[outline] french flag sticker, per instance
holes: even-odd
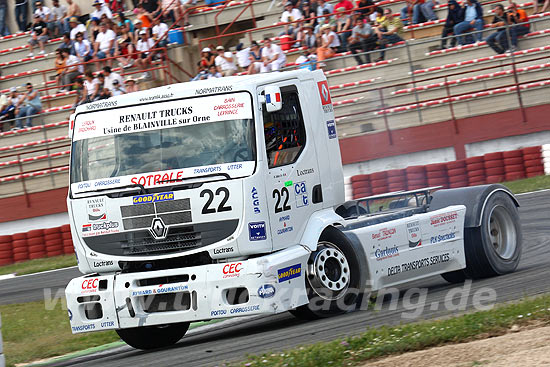
[[[275,102],[280,102],[281,100],[281,94],[279,93],[275,93]],[[271,94],[267,94],[266,97],[266,101],[267,103],[271,103]]]
[[[86,224],[82,226],[82,232],[87,232],[91,230],[91,224]]]

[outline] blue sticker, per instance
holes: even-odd
[[[151,194],[136,196],[133,197],[133,204],[139,204],[150,203],[166,201],[174,200],[174,193],[172,192],[166,192],[162,193],[159,193]]]
[[[263,222],[257,222],[249,223],[248,225],[249,233],[249,237],[250,241],[256,241],[265,240],[267,239],[266,232],[266,226],[265,222],[261,221]]]
[[[292,279],[297,278],[301,276],[301,264],[298,264],[287,267],[278,270],[278,279],[279,283]]]
[[[68,309],[68,312],[69,320],[72,321],[73,315],[70,309]]]
[[[275,287],[269,284],[265,284],[259,288],[258,291],[258,295],[259,297],[264,299],[268,298],[272,298],[275,294],[276,292]]]
[[[325,123],[327,123],[328,135],[329,139],[333,139],[337,137],[336,129],[334,120],[329,120]]]

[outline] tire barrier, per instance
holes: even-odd
[[[44,240],[44,229],[38,229],[36,230],[32,230],[27,233],[27,239],[29,258],[30,260],[35,259],[43,258],[47,256]]]
[[[13,255],[12,236],[10,235],[2,235],[4,236],[0,236],[0,266],[12,264],[14,262]]]
[[[49,228],[44,230],[44,241],[46,252],[47,257],[59,256],[63,254],[63,242],[61,234],[60,227],[56,227],[54,228]]]
[[[60,227],[61,237],[62,237],[63,251],[64,254],[73,254],[74,250],[70,228],[70,225],[67,224]]]
[[[29,255],[27,237],[27,233],[17,233],[12,235],[13,240],[12,245],[13,247],[14,261],[17,262],[29,260]]]
[[[396,169],[352,176],[349,180],[354,199],[380,194],[405,190],[413,190],[427,187],[440,186],[444,188],[455,188],[480,185],[510,181],[547,174],[550,174],[550,143],[540,146],[529,147],[509,151],[489,153],[482,156],[476,156],[465,159],[442,163],[429,164],[424,166],[411,166],[404,169]]]

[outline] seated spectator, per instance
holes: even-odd
[[[27,25],[28,5],[28,0],[15,0],[15,18],[20,32],[25,32],[27,29],[28,23]]]
[[[142,28],[149,29],[151,28],[153,24],[152,22],[153,16],[145,10],[145,9],[142,5],[138,5],[136,9],[137,12],[136,17],[137,19],[141,20],[142,24]]]
[[[299,30],[297,39],[298,43],[298,47],[305,47],[308,49],[315,49],[317,45],[317,39],[314,33],[313,34],[313,29],[312,25],[308,24],[304,24],[302,28]]]
[[[375,26],[380,26],[386,19],[385,15],[384,14],[384,9],[380,7],[377,7],[375,10],[374,15],[375,13],[374,21],[373,21]]]
[[[505,28],[501,28],[487,37],[486,42],[497,54],[501,54],[505,52],[507,43],[506,36],[507,38],[506,30]],[[491,29],[492,28],[502,27],[508,24],[508,19],[504,11],[504,7],[500,4],[496,4],[494,8],[495,14],[492,23],[488,25]]]
[[[447,16],[442,33],[441,45],[441,49],[446,49],[446,44],[447,38],[449,34],[453,33],[453,29],[455,25],[463,21],[463,14],[459,5],[456,0],[449,0],[448,5],[448,12]],[[451,47],[455,47],[456,43],[456,37],[451,37]]]
[[[436,14],[433,9],[436,4],[437,4],[435,0],[426,0],[424,4],[421,7],[422,12],[424,17],[427,21],[434,21],[438,19],[437,15]]]
[[[93,58],[93,48],[90,42],[86,38],[85,40],[82,32],[78,32],[76,35],[76,40],[74,44],[75,56],[79,57],[78,58],[80,63],[87,62]]]
[[[206,79],[216,78],[220,78],[223,77],[222,73],[220,73],[215,65],[211,65],[208,70],[208,75],[207,73]]]
[[[259,45],[256,41],[252,41],[249,51],[249,56],[250,64],[247,70],[247,74],[250,74],[248,75],[259,73],[263,64],[262,59],[262,50]]]
[[[62,37],[62,43],[56,48],[58,49],[62,49],[66,48],[70,50],[70,53],[74,55],[75,54],[74,47],[74,42],[70,39],[70,35],[69,33],[65,33]]]
[[[316,24],[317,24],[317,5],[316,1],[313,3],[308,2],[310,1],[304,0],[300,2],[300,6],[301,4],[300,10],[304,18],[305,19],[309,19],[304,22],[304,27],[309,25],[312,29],[314,29]]]
[[[142,26],[142,22],[140,19],[136,19],[134,22],[134,30],[133,35],[134,39],[139,39],[139,33],[142,29],[147,30],[147,29]]]
[[[61,87],[62,77],[66,67],[66,61],[60,49],[56,49],[56,57],[54,61],[54,65],[56,72],[55,78],[56,84],[59,89],[59,91],[61,91]]]
[[[77,56],[70,54],[69,49],[65,48],[60,50],[65,60],[65,65],[66,67],[62,75],[62,79],[63,89],[69,91],[72,89],[72,85],[80,74],[83,72],[83,65],[77,66],[80,62]]]
[[[193,26],[189,23],[189,13],[190,13],[189,9],[197,5],[197,0],[179,0],[180,2],[180,8],[181,6],[180,12],[183,16],[184,26],[187,27]]]
[[[0,99],[0,121],[10,121],[10,126],[7,126],[6,122],[2,122],[2,127],[4,131],[9,129],[14,126],[13,118],[15,120],[15,113],[16,107],[19,102],[23,97],[17,91],[17,87],[11,87],[10,91],[8,96],[3,95]]]
[[[117,31],[118,33],[117,38],[115,42],[115,51],[114,55],[119,63],[119,67],[128,68],[134,64],[134,60],[138,57],[134,53],[135,49],[134,44],[134,38],[133,34],[128,32],[126,27],[118,27]]]
[[[112,19],[113,17],[112,13],[108,6],[105,4],[100,0],[94,0],[93,5],[95,9],[90,15],[91,18],[94,18],[101,19],[102,15],[106,15],[108,19]]]
[[[66,6],[59,4],[59,0],[52,0],[53,5],[51,9],[50,18],[48,23],[48,27],[52,36],[57,36],[65,33],[69,31],[65,29],[64,21],[67,11]]]
[[[247,70],[251,62],[250,57],[249,59],[250,53],[250,47],[244,48],[243,49],[244,45],[240,42],[236,47],[236,55],[237,63],[241,71]]]
[[[34,56],[33,50],[34,46],[39,45],[41,52],[40,50],[39,54],[45,54],[44,46],[48,39],[48,31],[47,24],[44,22],[39,14],[34,14],[34,21],[31,26],[31,37],[29,41],[28,40],[30,53],[27,55],[30,57]]]
[[[78,18],[73,16],[69,20],[68,25],[69,23],[70,33],[70,39],[74,41],[75,41],[76,37],[76,34],[80,32],[83,36],[84,39],[88,39],[86,27],[81,23],[78,20]]]
[[[325,14],[330,14],[334,13],[334,7],[326,0],[319,0],[319,4],[317,8],[317,16],[322,16]],[[325,10],[327,11],[329,12],[325,12]]]
[[[393,16],[390,8],[386,8],[384,11],[384,20],[374,29],[378,37],[381,51],[380,56],[376,61],[376,62],[384,60],[385,54],[385,48],[388,43],[394,44],[403,41],[401,37],[403,30],[403,25],[400,19]]]
[[[116,80],[118,83],[120,87],[124,81],[120,74],[113,72],[109,66],[105,66],[103,69],[103,73],[105,80],[105,82],[104,87],[112,91],[114,89],[113,85]]]
[[[509,24],[514,24],[510,30],[510,34],[511,42],[510,51],[515,52],[518,48],[517,42],[519,36],[522,36],[530,32],[529,18],[524,10],[518,8],[517,4],[512,2],[510,8],[507,15]],[[505,47],[507,49],[507,41]]]
[[[463,36],[459,36],[473,28],[478,32],[474,34],[474,38],[478,42],[482,42],[482,32],[484,24],[483,19],[483,12],[480,4],[475,0],[467,0],[466,4],[461,10],[464,20],[454,26],[453,31],[454,35],[458,36],[458,43],[463,46],[466,42]]]
[[[136,50],[140,53],[136,61],[137,67],[143,70],[142,79],[149,79],[151,76],[149,71],[145,71],[150,65],[153,57],[154,53],[150,51],[154,45],[154,41],[150,38],[146,30],[142,29],[139,33],[140,38],[137,42],[136,46]]]
[[[347,40],[351,34],[351,29],[353,26],[352,19],[352,15],[345,13],[346,8],[342,6],[343,7],[337,7],[336,10],[338,13],[335,17],[336,23],[336,27],[335,31],[338,36],[340,40],[341,47],[347,50]]]
[[[139,91],[139,86],[136,81],[136,80],[131,77],[128,77],[125,82],[125,87],[126,93],[130,93]]]
[[[34,15],[39,15],[44,22],[47,23],[51,21],[50,16],[51,12],[49,8],[43,5],[42,1],[36,1],[36,8],[33,12]]]
[[[317,40],[318,45],[320,42],[320,38],[322,34],[321,29],[322,26],[326,24],[330,25],[332,27],[336,27],[336,22],[334,18],[329,15],[329,10],[325,9],[323,13],[323,17],[317,19],[319,20],[317,25],[314,30],[314,33],[318,39]]]
[[[115,26],[122,27],[126,28],[126,32],[133,33],[134,29],[134,25],[132,21],[126,18],[122,12],[118,12],[120,13],[115,13],[114,18],[113,17]]]
[[[264,46],[261,53],[262,55],[262,64],[259,72],[263,73],[273,71],[277,71],[284,67],[286,63],[286,56],[280,47],[272,42],[267,36],[264,40]]]
[[[77,78],[76,82],[76,99],[74,105],[73,103],[73,108],[75,108],[80,105],[86,103],[88,103],[88,94],[82,78]]]
[[[537,14],[546,12],[550,7],[550,0],[534,0],[534,10],[533,14]],[[543,5],[541,9],[539,10],[538,8],[541,3]]]
[[[299,9],[295,8],[292,3],[293,2],[288,1],[285,5],[285,10],[281,16],[280,21],[284,23],[290,23],[292,24],[285,24],[284,26],[285,30],[279,35],[290,35],[294,37],[295,30],[297,23],[292,23],[298,20],[303,19],[303,16]]]
[[[356,61],[359,65],[363,64],[363,60],[362,60],[360,55],[357,55],[359,49],[360,50],[365,53],[365,59],[365,63],[371,63],[370,53],[366,53],[375,49],[376,47],[377,38],[372,28],[369,23],[365,23],[362,18],[357,18],[353,29],[352,34],[348,40],[349,44],[348,47],[350,52],[353,54]]]
[[[161,0],[161,13],[163,18],[166,19],[170,19],[171,23],[175,23],[177,19],[181,18],[181,9],[177,1],[169,0]]]
[[[94,46],[94,59],[98,65],[98,61],[114,55],[114,42],[117,35],[110,29],[108,29],[106,23],[100,23],[100,31],[97,35],[95,39]],[[109,58],[108,64],[112,63]],[[99,68],[99,65],[96,66]]]
[[[96,38],[100,31],[100,27],[99,25],[100,23],[99,18],[91,18],[88,28],[87,32],[88,36],[88,39],[93,43],[95,43]]]
[[[110,0],[110,11],[111,9],[112,13],[116,13],[125,11],[125,7],[124,0]]]
[[[84,86],[87,93],[86,100],[87,102],[91,102],[96,100],[99,96],[100,90],[99,91],[100,84],[98,79],[94,77],[91,71],[86,71],[85,76]]]
[[[320,45],[317,49],[317,68],[319,69],[326,66],[323,61],[334,56],[340,46],[340,41],[338,35],[331,29],[333,28],[329,25],[326,24],[321,27],[322,36],[321,34],[321,41]]]
[[[363,18],[367,20],[370,18],[371,14],[374,14],[375,10],[375,8],[374,4],[372,0],[360,0],[357,5],[357,9],[356,11],[360,12]]]
[[[225,51],[224,47],[220,45],[216,47],[217,55],[215,59],[215,65],[218,71],[224,76],[230,76],[236,73],[237,68],[234,62],[233,55],[230,51]],[[211,70],[209,66],[209,71]]]
[[[169,28],[166,23],[162,22],[161,21],[160,17],[156,17],[153,21],[154,25],[152,29],[153,40],[156,42],[158,41],[158,47],[165,47],[168,43],[167,39]]]
[[[315,54],[311,52],[311,49],[307,49],[303,51],[302,51],[300,56],[296,59],[295,64],[297,64],[298,65],[300,69],[306,69],[312,71],[316,69],[316,58]]]
[[[200,62],[203,69],[206,70],[212,65],[215,65],[215,61],[216,55],[214,55],[209,47],[206,47],[202,49],[201,54],[201,58]]]
[[[139,4],[142,4],[145,10],[151,14],[155,14],[159,9],[160,4],[160,0],[139,0]]]
[[[409,25],[409,14],[412,14],[412,24],[417,24],[425,21],[422,11],[422,7],[424,4],[424,0],[406,0],[407,5],[401,9],[401,20],[404,25]]]
[[[68,4],[68,8],[65,17],[63,21],[65,25],[65,29],[67,33],[69,31],[74,27],[71,27],[70,22],[75,19],[77,24],[81,24],[83,22],[78,18],[82,17],[82,13],[80,7],[73,1],[75,0],[65,0]],[[74,36],[70,38],[74,40]],[[72,33],[71,36],[73,36]]]
[[[197,64],[197,74],[189,81],[195,81],[202,80],[206,79],[208,73],[207,68],[206,68],[202,65],[200,61]]]
[[[16,129],[22,128],[22,118],[26,117],[26,127],[32,127],[31,116],[37,114],[41,112],[42,108],[39,92],[33,88],[33,86],[30,82],[26,84],[26,92],[16,107],[17,115],[16,125]]]
[[[126,94],[126,92],[119,81],[119,80],[116,79],[112,81],[112,87],[111,92],[112,96],[118,96],[124,94]]]
[[[111,97],[112,96],[111,91],[107,88],[105,86],[105,77],[103,73],[99,73],[97,77],[98,85],[98,89],[99,93],[97,97],[97,100],[107,99]]]

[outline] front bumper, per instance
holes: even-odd
[[[66,289],[66,295],[70,322],[73,333],[156,325],[180,322],[190,322],[235,316],[283,312],[308,302],[304,281],[305,269],[309,253],[304,247],[297,245],[275,253],[249,260],[166,270],[101,276],[97,275],[88,275],[71,280]]]

